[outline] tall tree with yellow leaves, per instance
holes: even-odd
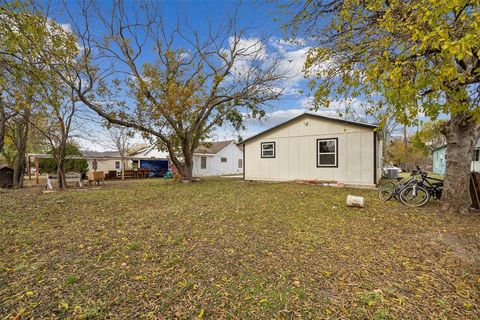
[[[470,206],[469,184],[470,164],[475,144],[480,135],[480,6],[477,0],[416,0],[412,1],[390,0],[321,0],[319,1],[293,2],[286,7],[296,12],[289,26],[294,33],[307,35],[314,43],[305,65],[306,73],[315,79],[310,83],[318,107],[327,106],[332,97],[368,97],[375,96],[391,107],[388,117],[395,117],[404,124],[410,124],[420,115],[435,118],[441,114],[447,114],[450,118],[442,128],[448,149],[443,204],[446,209],[456,212],[466,212]]]

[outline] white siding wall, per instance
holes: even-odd
[[[243,151],[234,142],[220,151],[215,155],[206,156],[207,158],[206,169],[201,169],[201,155],[194,155],[194,160],[193,175],[197,177],[202,176],[212,176],[234,174],[240,174],[243,172],[243,168],[238,168],[238,159],[243,159]],[[221,162],[222,157],[228,158],[226,163]]]
[[[471,164],[471,171],[476,172],[480,172],[480,161],[472,161]]]
[[[121,160],[119,159],[117,160],[111,159],[105,160],[97,159],[97,168],[95,171],[104,171],[104,173],[108,173],[108,171],[112,171],[115,170],[118,172],[122,171],[121,170]],[[94,171],[93,169],[93,160],[87,160],[88,166],[88,171]],[[132,164],[131,160],[126,160],[126,168],[124,169],[131,168]],[[120,169],[116,169],[115,167],[115,163],[116,161],[120,161]]]
[[[278,128],[246,143],[245,156],[245,180],[269,180],[284,181],[300,179],[334,181],[358,185],[374,185],[374,134],[373,129],[366,127],[328,120],[323,120],[315,117],[305,116]],[[325,139],[327,138],[338,138],[338,167],[317,167],[317,139]],[[276,158],[261,158],[261,142],[272,142],[276,143]],[[382,147],[377,143],[377,151]],[[377,169],[379,162],[377,157]]]

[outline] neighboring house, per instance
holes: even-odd
[[[241,148],[237,146],[234,140],[226,141],[206,142],[194,151],[193,164],[194,162],[193,173],[194,176],[210,176],[234,174],[241,174],[243,169],[243,152]],[[172,168],[168,153],[161,151],[155,146],[150,146],[127,156],[125,162],[125,169],[150,169],[150,176],[163,176],[163,174]],[[84,155],[87,160],[89,167],[89,171],[102,171],[106,172],[113,171],[121,172],[121,158],[118,152],[114,151],[98,152],[85,151]]]
[[[102,152],[92,151],[84,151],[83,154],[87,160],[88,166],[88,171],[103,171],[106,173],[110,171],[114,171],[121,172],[121,159],[120,155],[118,151],[106,151]],[[128,167],[128,162],[125,166]]]
[[[432,151],[433,167],[433,173],[444,175],[446,168],[446,164],[447,150],[446,145],[444,145],[438,148],[437,148]],[[478,140],[474,150],[473,156],[471,164],[471,171],[476,172],[480,172],[480,140]]]
[[[243,150],[238,146],[234,140],[225,140],[227,141],[205,142],[194,151],[193,166],[193,176],[199,177],[202,176],[215,176],[220,175],[241,174],[243,171]]]
[[[443,175],[445,174],[446,164],[446,146],[442,146],[438,148],[437,148],[432,151],[432,172],[436,174],[440,174]]]
[[[125,170],[142,168],[143,169],[150,169],[150,176],[162,176],[169,169],[169,163],[167,153],[160,151],[154,146],[150,146],[125,157]],[[88,151],[83,152],[83,153],[88,163],[88,167],[89,171],[103,171],[107,173],[110,171],[116,171],[120,173],[122,168],[121,163],[122,159],[118,151],[106,151],[104,152]]]
[[[365,185],[372,186],[378,183],[381,176],[382,165],[382,135],[376,132],[376,125],[338,119],[310,113],[305,113],[247,139],[240,143],[244,148],[244,179],[249,180],[268,180],[277,181],[312,180],[342,183],[349,185]]]

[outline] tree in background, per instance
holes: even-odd
[[[114,147],[118,152],[121,158],[121,175],[122,181],[124,178],[124,172],[126,165],[126,158],[130,149],[132,146],[132,139],[134,136],[134,131],[128,127],[120,126],[115,126],[115,125],[108,128],[109,132],[109,136],[112,143]]]
[[[405,171],[410,171],[416,168],[417,164],[422,167],[426,167],[429,160],[429,156],[431,152],[429,148],[424,144],[417,139],[418,137],[414,135],[410,139],[409,143],[406,145],[403,138],[395,138],[390,141],[386,147],[385,158],[386,161],[401,168]]]
[[[318,79],[310,83],[318,106],[327,106],[332,97],[357,97],[374,95],[391,105],[389,115],[406,124],[412,123],[420,113],[434,119],[441,113],[451,116],[442,127],[448,150],[443,203],[445,208],[454,211],[468,211],[470,202],[469,188],[470,164],[475,144],[480,135],[480,113],[479,104],[480,64],[479,54],[480,32],[480,8],[477,1],[451,0],[382,1],[370,0],[365,1],[322,0],[320,1],[294,2],[288,7],[297,11],[290,26],[294,32],[304,34],[315,42],[304,66],[308,75]]]
[[[421,128],[419,132],[418,131],[419,138],[422,142],[426,144],[431,150],[436,149],[446,144],[446,139],[442,132],[442,128],[446,125],[444,120],[438,120],[436,121],[431,121],[423,123]]]
[[[72,172],[79,173],[83,175],[87,174],[88,168],[88,164],[87,160],[83,159],[66,159],[64,163],[64,168],[65,172]],[[53,158],[49,159],[41,159],[40,170],[43,173],[57,173],[58,169],[57,161]],[[83,155],[79,148],[78,144],[73,141],[69,141],[66,146],[65,151],[66,157],[73,156],[83,157]],[[46,153],[51,154],[57,151],[51,150]]]
[[[41,83],[39,96],[41,99],[41,110],[32,124],[36,130],[42,134],[49,144],[51,149],[50,151],[56,164],[58,184],[59,188],[66,188],[66,164],[67,148],[68,144],[71,139],[71,133],[73,129],[73,122],[77,107],[78,102],[72,89],[63,84],[54,74],[50,75]]]
[[[157,8],[144,3],[128,13],[121,2],[116,2],[106,14],[88,2],[84,2],[81,7],[82,21],[71,20],[71,22],[83,51],[76,60],[50,65],[75,91],[83,103],[113,124],[129,127],[149,136],[155,137],[159,146],[169,152],[170,159],[185,179],[192,178],[193,160],[193,151],[216,128],[230,122],[236,127],[242,126],[243,112],[256,116],[264,115],[263,107],[270,101],[277,99],[283,91],[278,89],[280,82],[286,78],[285,72],[281,71],[278,58],[265,56],[265,43],[260,39],[246,39],[245,31],[236,29],[234,17],[214,30],[201,34],[185,27],[189,32],[185,32],[178,27],[168,31]],[[115,100],[126,86],[131,99],[136,100],[132,106]],[[89,25],[93,19],[103,25],[94,31],[106,30],[105,34],[94,34]],[[111,75],[116,72],[126,76],[112,80]],[[73,78],[66,77],[72,69],[77,75]],[[153,54],[154,58],[142,55],[146,51]],[[46,61],[53,54],[46,52],[44,56]]]
[[[58,163],[59,187],[65,186],[65,176],[63,165],[66,143],[68,139],[76,101],[73,90],[64,84],[50,66],[56,64],[60,61],[71,61],[79,53],[79,48],[75,39],[65,28],[54,21],[38,13],[33,4],[18,2],[5,2],[0,8],[0,63],[3,73],[0,79],[2,110],[10,109],[13,124],[12,128],[11,140],[15,146],[14,177],[14,187],[22,187],[26,166],[26,151],[29,133],[32,126],[42,133],[56,151],[54,156]],[[70,77],[67,72],[63,77]],[[46,52],[52,53],[48,58]]]

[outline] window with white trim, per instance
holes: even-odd
[[[238,167],[239,169],[243,168],[243,159],[238,159]]]
[[[115,167],[116,169],[120,169],[120,161],[115,161]]]
[[[473,161],[479,161],[480,159],[480,149],[475,149],[474,152],[473,157]]]
[[[317,139],[317,167],[338,167],[338,138],[332,138],[330,139]]]
[[[261,145],[261,158],[275,158],[275,151],[276,153],[275,146],[275,142],[262,142]]]
[[[225,157],[221,157],[221,161],[222,163],[226,163],[227,162],[227,158]]]
[[[203,156],[201,158],[201,169],[206,169],[207,163],[207,157]]]

